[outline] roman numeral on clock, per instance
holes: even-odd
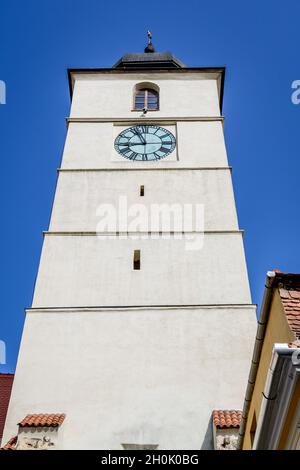
[[[134,152],[133,151],[129,158],[132,160],[136,160],[136,158],[140,155],[138,153]]]
[[[131,152],[131,151],[128,147],[127,145],[127,147],[120,149],[121,154],[124,155],[128,155],[126,154]]]

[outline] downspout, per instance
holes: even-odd
[[[274,400],[277,396],[277,382],[274,388],[274,376],[276,373],[279,356],[275,346],[273,349],[270,365],[268,371],[261,405],[260,409],[259,418],[257,424],[254,441],[253,443],[252,450],[256,450],[259,441],[261,436],[261,432],[267,407],[269,400]]]
[[[292,355],[298,349],[290,347],[286,344],[275,343],[273,349],[272,356],[266,380],[260,411],[258,422],[253,445],[253,450],[275,450],[282,427],[282,423],[277,421],[270,423],[270,412],[269,407],[271,402],[280,398],[278,395],[278,390],[280,378],[284,367],[284,362],[287,358],[292,363],[291,359]],[[290,395],[285,397],[285,404],[287,407]],[[291,395],[293,387],[289,386],[288,390]],[[281,415],[278,409],[276,412],[277,417]],[[284,407],[282,411],[284,417]],[[267,443],[265,440],[267,435]],[[269,414],[269,417],[265,417]]]
[[[237,447],[238,450],[242,450],[247,420],[252,397],[262,350],[267,324],[268,323],[270,306],[273,292],[273,286],[276,275],[275,271],[268,271],[266,276],[264,296],[262,303],[260,316],[258,323],[257,331],[249,376],[247,385],[241,422],[239,432]]]

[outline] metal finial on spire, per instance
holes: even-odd
[[[151,53],[155,52],[154,45],[153,47],[152,40],[152,35],[151,31],[148,30],[147,32],[148,40],[148,44],[146,48],[144,50],[145,53]]]

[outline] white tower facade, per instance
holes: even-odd
[[[64,413],[63,433],[58,437],[58,447],[65,449],[118,449],[141,446],[163,449],[195,449],[211,447],[211,415],[213,408],[238,409],[242,407],[256,325],[255,307],[251,303],[241,230],[238,226],[232,184],[223,135],[223,119],[220,113],[224,75],[223,68],[187,68],[170,54],[147,51],[143,54],[127,54],[111,69],[78,69],[69,71],[72,100],[66,140],[49,229],[45,235],[32,306],[26,310],[26,318],[3,442],[16,434],[18,424],[29,413]],[[163,218],[169,208],[172,217],[181,213],[190,220],[190,209],[197,224],[169,226],[165,222],[153,223],[153,210]],[[162,140],[167,151],[148,147],[163,128]],[[132,158],[131,152],[148,156]]]

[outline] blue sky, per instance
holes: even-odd
[[[233,180],[240,225],[245,231],[245,248],[254,303],[261,303],[266,271],[275,268],[290,272],[300,272],[300,258],[298,246],[300,228],[299,205],[299,138],[300,107],[291,103],[291,83],[300,77],[298,45],[299,33],[300,3],[296,1],[257,1],[245,2],[217,0],[213,2],[190,0],[183,1],[155,0],[144,2],[133,0],[111,2],[98,0],[46,0],[8,1],[0,0],[0,79],[5,81],[7,88],[7,105],[0,105],[0,149],[2,174],[1,195],[1,300],[0,339],[7,343],[7,365],[1,367],[0,371],[14,371],[24,319],[24,307],[30,306],[42,244],[42,231],[47,229],[66,131],[65,118],[69,113],[70,102],[67,78],[67,67],[109,67],[125,52],[142,52],[146,42],[146,30],[151,29],[156,50],[170,50],[188,66],[226,66],[224,106],[226,144],[230,163],[233,167]]]

